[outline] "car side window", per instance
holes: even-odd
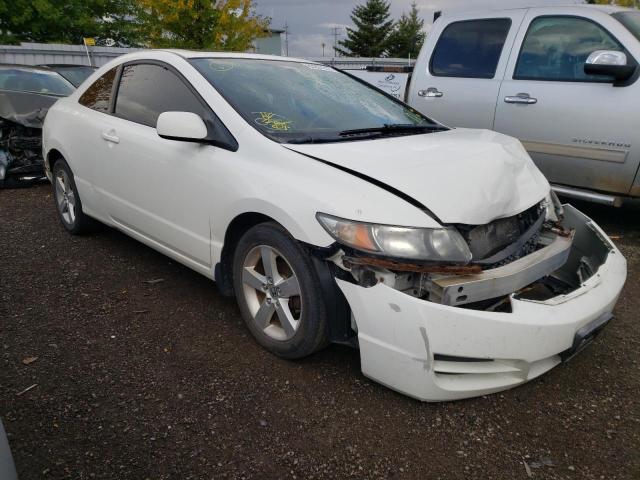
[[[430,70],[432,75],[446,77],[481,78],[494,78],[504,45],[511,26],[511,20],[507,18],[495,18],[456,22],[447,26],[438,41],[431,59]]]
[[[123,69],[117,95],[115,109],[115,115],[127,120],[156,128],[157,119],[161,113],[170,111],[193,112],[204,118],[208,116],[205,107],[181,79],[166,67],[155,64],[134,64],[126,65]]]
[[[624,47],[604,29],[594,22],[584,18],[561,16],[547,16],[534,19],[531,23],[524,39],[515,70],[513,78],[517,80],[533,80],[579,82],[610,82],[614,79],[597,75],[589,75],[584,72],[584,66],[589,55],[596,50],[609,50],[624,51]]]
[[[79,103],[94,110],[105,113],[109,113],[109,108],[113,83],[116,75],[117,67],[115,67],[107,72],[92,84],[79,98]]]

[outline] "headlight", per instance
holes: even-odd
[[[562,205],[556,194],[553,190],[550,190],[544,202],[545,206],[545,219],[554,222],[558,222],[562,218],[564,213]]]
[[[460,263],[465,264],[471,262],[472,256],[467,244],[458,231],[452,228],[441,228],[435,229],[402,227],[365,223],[344,219],[321,213],[317,213],[316,218],[330,235],[340,243],[354,249],[395,258],[429,261]]]

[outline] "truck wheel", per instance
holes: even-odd
[[[304,357],[327,345],[327,330],[326,307],[322,298],[320,285],[310,258],[297,242],[280,226],[274,223],[264,223],[251,228],[240,240],[235,250],[233,262],[233,278],[234,288],[243,319],[256,340],[269,351],[281,357],[292,359]]]

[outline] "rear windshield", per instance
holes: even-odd
[[[56,69],[57,72],[70,82],[76,87],[77,87],[95,71],[92,67],[84,66],[80,66],[76,67],[65,67]]]
[[[9,68],[5,69],[0,69],[0,89],[23,92],[29,92],[61,96],[67,96],[73,93],[74,89],[73,85],[56,73],[39,70],[34,70],[22,68]]]
[[[376,89],[330,67],[316,64],[274,60],[230,58],[197,58],[190,61],[231,105],[254,127],[270,138],[280,142],[302,142],[308,139],[321,139],[325,141],[339,141],[345,131],[383,128],[389,125],[407,127],[416,133],[425,133],[419,129],[437,124],[408,106],[384,94]]]
[[[618,12],[611,15],[619,21],[640,41],[640,12]]]

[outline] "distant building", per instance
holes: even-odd
[[[268,29],[268,35],[264,37],[256,39],[253,44],[252,52],[271,55],[283,55],[283,48],[282,35],[285,30],[272,29]]]

